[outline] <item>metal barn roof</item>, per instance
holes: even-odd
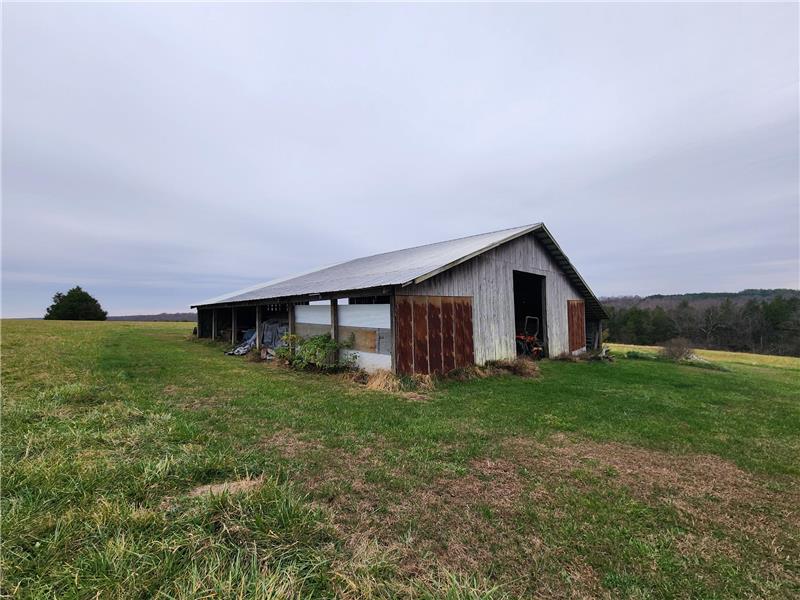
[[[607,318],[601,305],[588,286],[572,265],[544,225],[544,223],[529,225],[487,233],[369,256],[340,263],[317,270],[271,281],[198,303],[192,307],[260,301],[276,301],[303,296],[327,295],[341,292],[419,283],[485,252],[528,233],[533,233],[548,250],[567,276],[585,297],[587,316],[597,318]]]

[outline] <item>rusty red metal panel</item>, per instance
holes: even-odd
[[[442,343],[441,299],[441,297],[431,296],[428,299],[428,353],[430,373],[443,374]]]
[[[412,302],[410,297],[395,296],[395,321],[396,331],[394,332],[396,357],[396,371],[401,374],[413,374],[413,323]]]
[[[464,325],[464,305],[459,298],[453,298],[454,312],[454,347],[455,365],[457,369],[467,365],[464,340],[465,336]]]
[[[428,337],[427,314],[427,298],[424,296],[414,296],[412,301],[413,305],[414,341],[414,374],[426,374],[430,373],[428,358]]]
[[[568,300],[568,335],[570,352],[578,350],[582,348],[586,345],[585,338],[585,305],[583,300]]]
[[[464,334],[464,338],[463,342],[464,346],[465,359],[466,363],[470,365],[475,363],[474,352],[473,327],[472,314],[472,298],[463,298],[464,324],[463,328]]]
[[[442,344],[442,363],[443,371],[446,373],[455,369],[454,340],[454,329],[453,300],[449,297],[441,297],[441,304]]]

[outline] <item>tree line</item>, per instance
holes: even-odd
[[[695,346],[704,348],[770,354],[800,356],[800,297],[787,297],[780,295],[768,300],[751,299],[742,304],[737,304],[728,299],[716,304],[702,308],[693,307],[686,299],[668,309],[658,306],[651,308],[605,306],[610,318],[607,322],[607,341],[643,345],[659,345],[668,340],[679,337],[686,338]]]

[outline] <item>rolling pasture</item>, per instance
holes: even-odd
[[[524,379],[509,375],[445,383],[422,395],[370,391],[344,377],[294,372],[278,366],[223,355],[220,345],[192,340],[190,323],[3,321],[2,330],[2,594],[22,598],[502,598],[506,597],[739,598],[790,598],[800,594],[800,359],[726,353],[703,353],[719,370],[623,357],[628,348],[617,348],[614,363],[543,361],[538,379]]]

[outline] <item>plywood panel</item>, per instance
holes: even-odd
[[[360,328],[344,326],[339,326],[339,338],[342,343],[352,343],[351,349],[367,352],[378,353],[378,331],[374,329]]]

